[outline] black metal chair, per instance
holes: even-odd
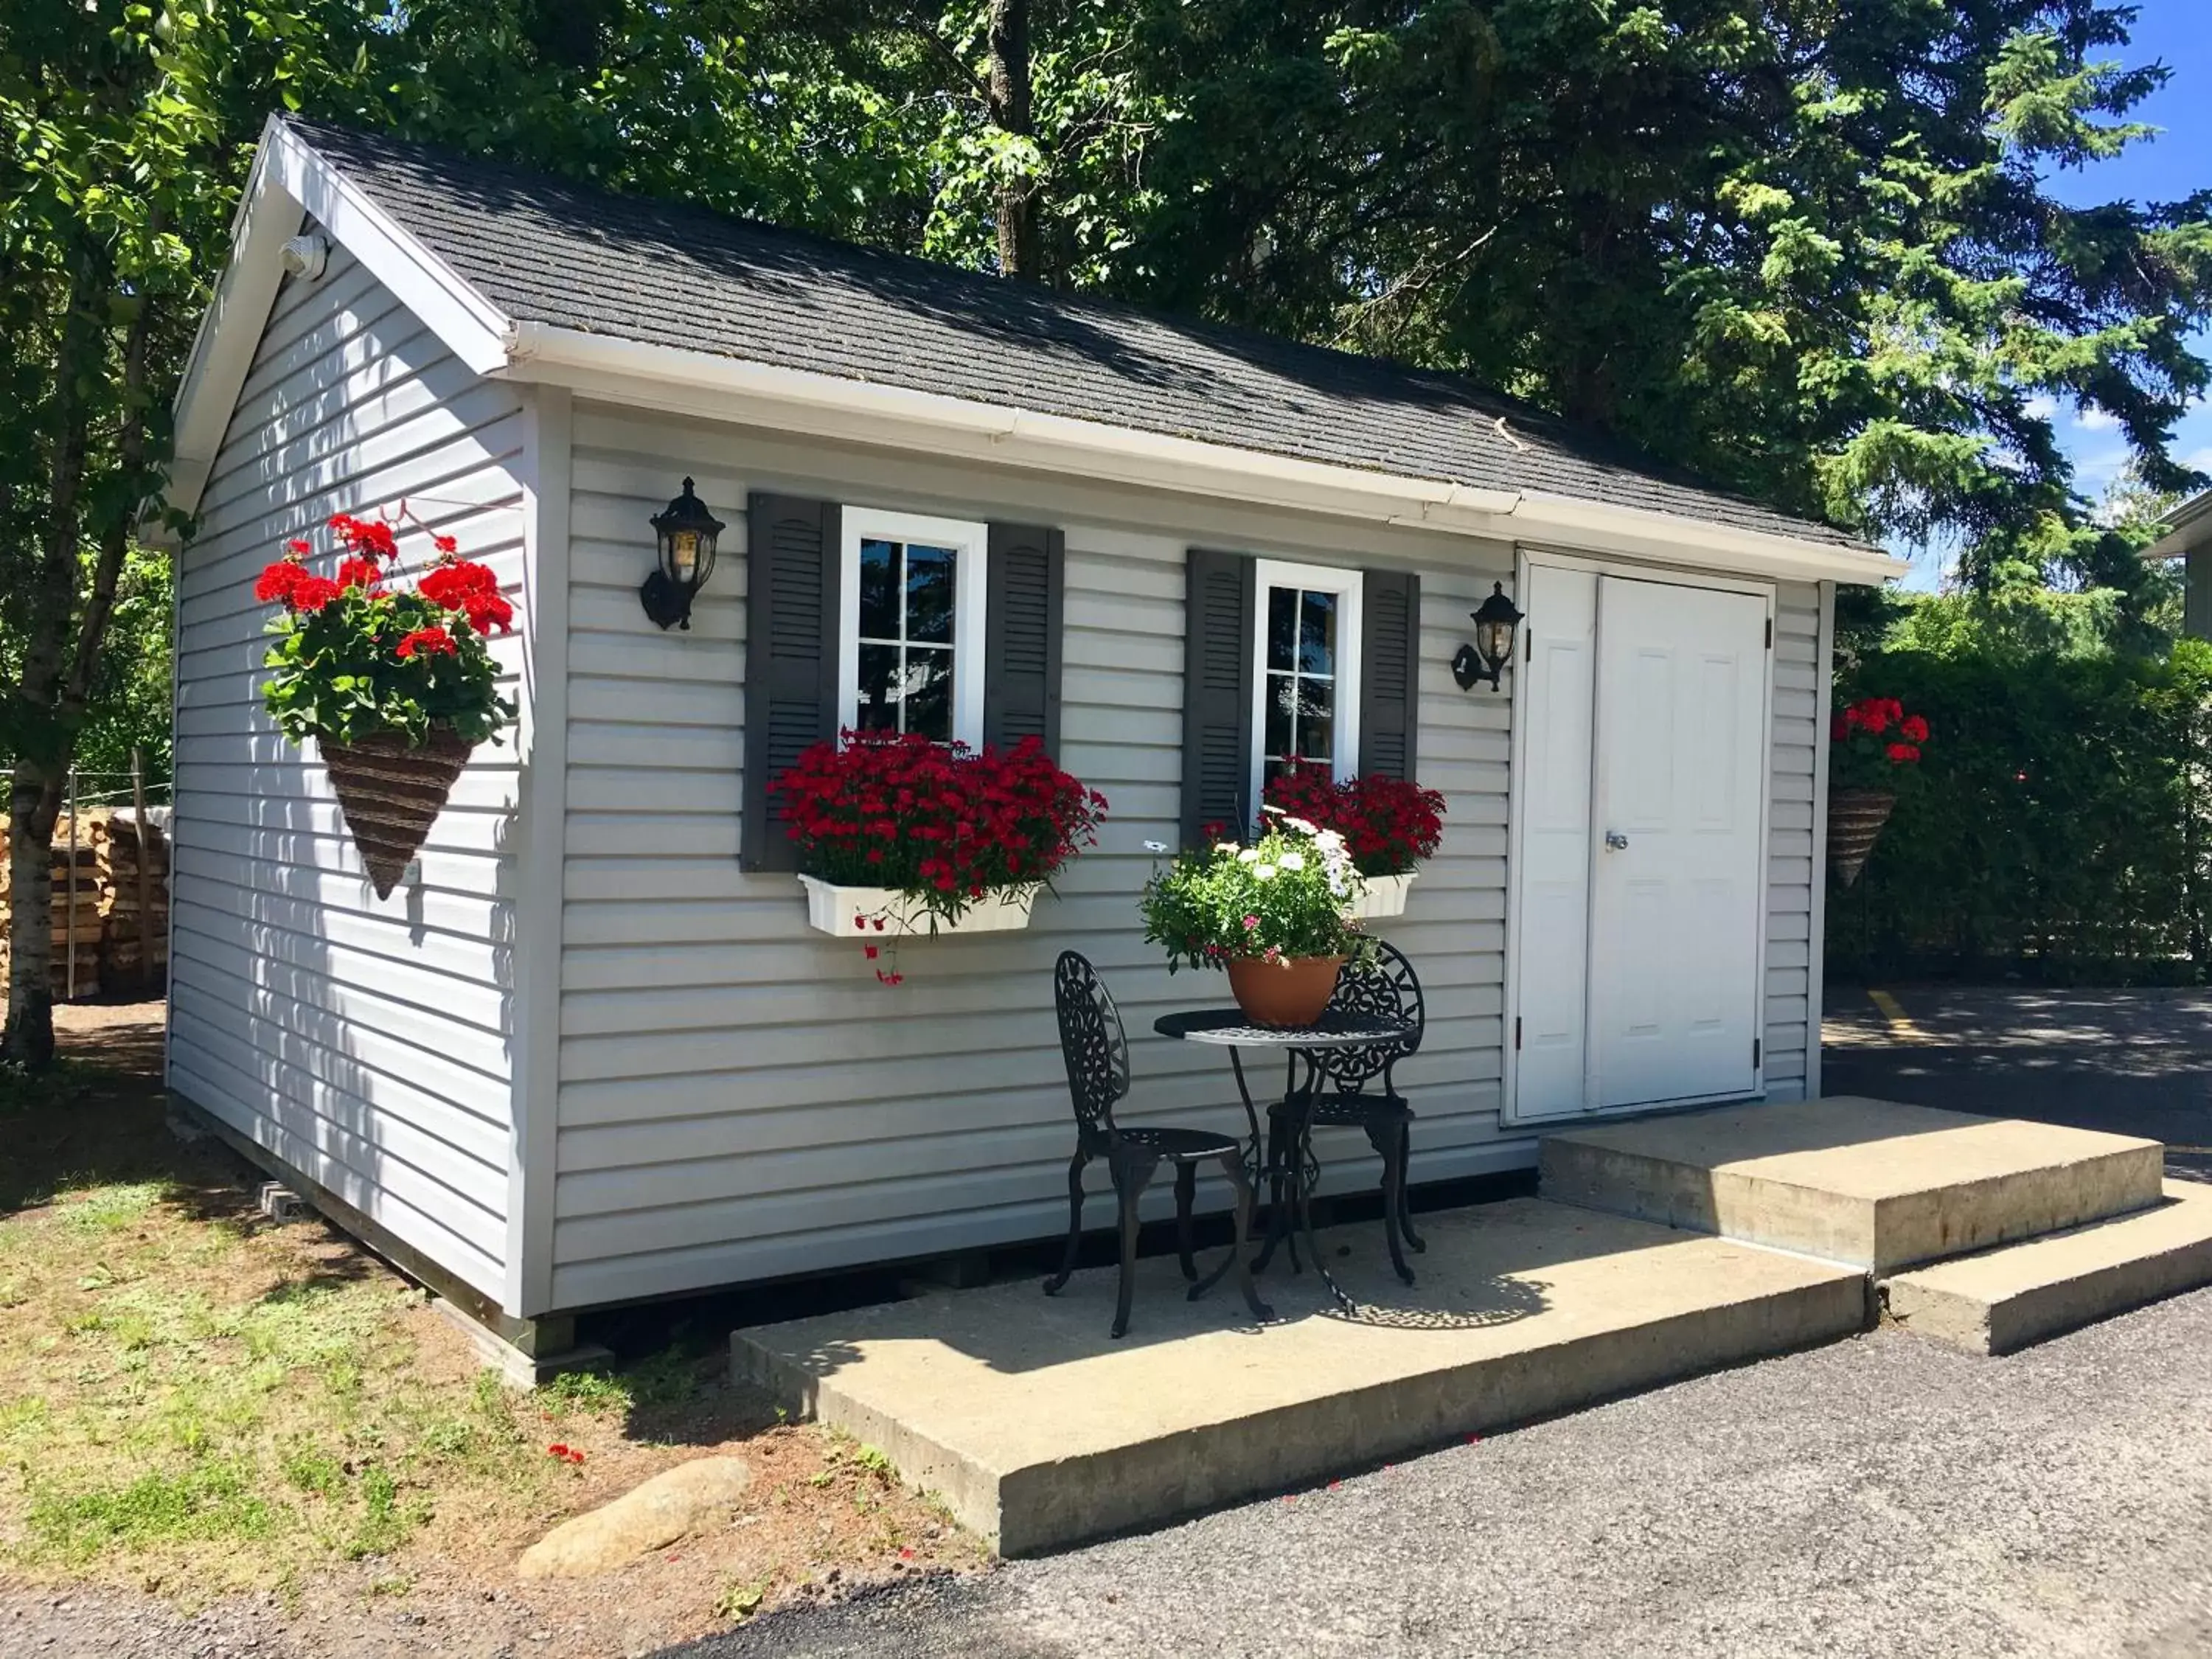
[[[1402,1283],[1415,1282],[1401,1246],[1401,1237],[1419,1254],[1426,1248],[1412,1224],[1407,1199],[1413,1109],[1395,1088],[1395,1064],[1419,1048],[1425,1028],[1425,1000],[1416,973],[1402,951],[1378,941],[1373,960],[1346,967],[1328,1006],[1328,1012],[1403,1024],[1407,1033],[1401,1040],[1362,1047],[1313,1051],[1308,1057],[1305,1079],[1269,1106],[1267,1159],[1272,1216],[1286,1215],[1285,1203],[1298,1199],[1297,1183],[1315,1174],[1310,1133],[1317,1126],[1363,1129],[1382,1161],[1383,1216],[1391,1261]],[[1271,1223],[1270,1237],[1255,1267],[1264,1269],[1278,1239],[1288,1238],[1293,1270],[1300,1268],[1294,1231]]]
[[[1272,1310],[1260,1301],[1245,1255],[1254,1196],[1244,1168],[1245,1143],[1227,1134],[1172,1127],[1121,1127],[1114,1119],[1114,1108],[1130,1091],[1130,1072],[1124,1028],[1113,1000],[1086,957],[1073,951],[1061,953],[1055,968],[1054,991],[1061,1044],[1077,1124],[1077,1148],[1069,1167],[1070,1225],[1061,1269],[1042,1286],[1047,1295],[1058,1295],[1075,1270],[1081,1240],[1085,1167],[1094,1158],[1106,1162],[1118,1200],[1120,1275],[1112,1338],[1124,1335],[1130,1316],[1142,1194],[1163,1162],[1175,1167],[1179,1262],[1194,1301],[1228,1272],[1235,1271],[1246,1303],[1257,1318],[1272,1318]],[[1220,1162],[1235,1191],[1235,1235],[1228,1261],[1200,1283],[1193,1254],[1193,1210],[1197,1169],[1209,1161]]]

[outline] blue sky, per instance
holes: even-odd
[[[2140,201],[2176,199],[2212,183],[2212,0],[2141,0],[2131,44],[2116,56],[2130,66],[2160,61],[2173,72],[2166,86],[2137,108],[2136,118],[2163,129],[2154,139],[2136,145],[2118,160],[2055,174],[2050,184],[2060,200],[2083,206],[2123,198]],[[2085,422],[2070,409],[2057,411],[2059,439],[2077,468],[2076,488],[2094,498],[2117,476],[2129,458],[2125,442],[2105,416]],[[2174,453],[2199,470],[2212,473],[2212,408],[2201,404],[2176,427]],[[1906,586],[1933,586],[1937,577],[1936,558],[1923,559]],[[2200,338],[2199,350],[2212,350],[2212,335]]]

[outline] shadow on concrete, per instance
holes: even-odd
[[[1831,987],[1824,1017],[1823,1089],[1827,1095],[1861,1094],[1967,1112],[2016,1117],[2154,1139],[2166,1143],[2169,1176],[2212,1182],[2212,992],[2198,989],[2069,989],[1909,986],[1887,988],[1903,1006],[1909,1025],[1894,1028],[1856,987]]]

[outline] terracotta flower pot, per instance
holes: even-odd
[[[1259,958],[1231,959],[1226,964],[1231,989],[1238,1006],[1255,1025],[1291,1029],[1312,1024],[1322,1014],[1334,990],[1345,957],[1283,958],[1272,962]]]
[[[1897,799],[1893,792],[1860,787],[1832,788],[1829,798],[1827,850],[1831,866],[1846,887],[1856,883],[1893,811]]]
[[[433,726],[422,746],[410,746],[404,732],[377,733],[348,744],[319,738],[324,764],[378,896],[387,897],[426,839],[473,748],[447,727]]]

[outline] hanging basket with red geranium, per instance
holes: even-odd
[[[1828,852],[1831,866],[1846,887],[1856,882],[1895,806],[1899,789],[1916,781],[1930,726],[1923,715],[1907,712],[1898,699],[1869,696],[1846,705],[1833,716],[1831,731]]]
[[[834,935],[860,938],[872,962],[881,957],[875,936],[1025,928],[1037,894],[1068,861],[1095,843],[1106,799],[1056,766],[1033,737],[1005,750],[938,743],[921,735],[846,731],[837,742],[813,745],[769,785],[796,844],[811,927]],[[878,966],[878,976],[890,984],[903,978],[894,966]]]
[[[388,578],[400,555],[394,523],[416,521],[403,503],[396,517],[367,520],[337,514],[328,523],[338,555],[333,574],[313,569],[313,544],[298,538],[260,574],[255,597],[281,608],[270,623],[264,704],[283,736],[298,744],[314,738],[349,827],[378,896],[387,897],[427,836],[475,745],[497,738],[517,710],[496,691],[497,666],[486,643],[490,630],[508,631],[514,611],[488,567],[459,558],[453,537],[432,534],[435,561],[410,589],[391,586]]]
[[[1369,773],[1340,782],[1326,765],[1294,762],[1266,785],[1265,804],[1342,836],[1362,881],[1358,893],[1348,902],[1346,914],[1363,920],[1402,915],[1409,886],[1420,864],[1434,855],[1441,843],[1445,802],[1442,794],[1411,781]]]

